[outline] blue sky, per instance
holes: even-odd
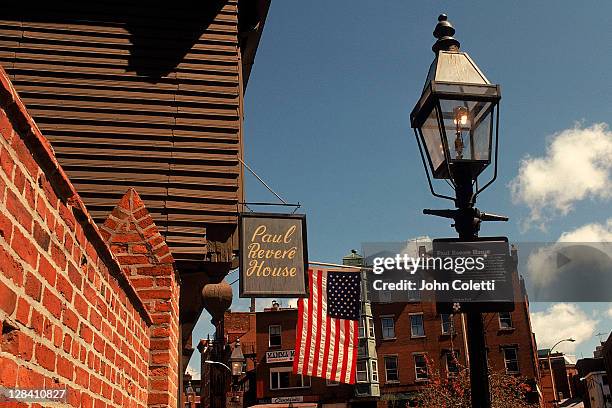
[[[595,140],[594,148],[612,136],[605,128],[592,132],[591,139],[583,139],[583,131],[598,123],[612,123],[612,81],[610,77],[612,28],[604,17],[612,15],[612,3],[557,1],[540,2],[446,1],[411,2],[403,0],[367,1],[357,0],[315,1],[277,0],[272,3],[245,97],[245,160],[286,200],[303,204],[301,210],[307,214],[310,259],[337,263],[351,248],[360,248],[362,242],[404,240],[417,236],[443,237],[455,235],[448,221],[421,215],[422,208],[446,208],[448,203],[430,196],[408,115],[420,94],[432,58],[433,30],[438,14],[445,11],[458,32],[454,35],[491,81],[502,85],[500,132],[500,173],[497,182],[479,197],[478,208],[511,217],[510,223],[484,223],[480,235],[507,235],[511,241],[555,241],[564,233],[591,224],[603,225],[606,234],[612,226],[605,223],[611,216],[609,187],[610,166],[584,152],[567,165],[567,155],[547,156],[547,146],[553,145],[559,133],[568,130],[571,134],[557,146],[569,148],[577,140]],[[579,159],[592,160],[605,184],[585,187],[579,173],[572,188],[530,185],[513,196],[509,188],[527,155],[553,165],[549,179],[556,180],[581,168]],[[575,354],[590,356],[598,339],[592,334],[612,329],[612,318],[607,314],[610,304],[570,305],[563,310],[569,321],[590,319],[594,326],[582,329],[593,332],[576,346]],[[246,180],[247,201],[274,201],[274,197],[249,175]],[[532,304],[532,310],[544,319],[551,304]],[[202,321],[197,327],[194,340],[206,335],[211,326]],[[529,182],[529,172],[518,182]],[[545,213],[534,219],[534,210]]]

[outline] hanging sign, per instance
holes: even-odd
[[[270,214],[266,213],[242,213],[239,218],[240,260],[240,297],[307,297],[307,275],[308,265],[305,215]]]

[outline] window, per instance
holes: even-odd
[[[338,386],[339,384],[339,382],[327,379],[326,381],[326,385],[329,386]]]
[[[414,356],[415,366],[416,380],[424,380],[428,379],[428,375],[427,362],[425,355],[426,354],[415,354]]]
[[[364,338],[365,336],[365,329],[364,324],[365,326],[365,321],[363,317],[359,319],[358,332],[358,337],[360,338]]]
[[[368,382],[367,360],[360,360],[362,361],[357,361],[356,370],[356,381],[359,382]]]
[[[395,338],[394,320],[392,316],[388,316],[390,317],[382,317],[381,319],[382,331],[382,338],[385,339],[391,339]]]
[[[517,348],[513,347],[508,347],[503,349],[504,359],[507,374],[508,373],[519,373],[518,355]]]
[[[449,377],[455,377],[457,376],[459,372],[458,359],[458,354],[459,353],[450,351],[446,353],[447,373]]]
[[[453,332],[453,324],[452,315],[448,314],[441,314],[441,330],[442,334],[452,334]]]
[[[508,312],[503,312],[499,313],[499,324],[501,329],[508,329],[513,328],[511,314]]]
[[[281,326],[279,325],[273,325],[269,326],[269,347],[281,347]]]
[[[397,356],[385,356],[384,359],[385,368],[386,382],[395,382],[399,381],[398,373],[398,369]]]
[[[310,387],[310,377],[307,376],[305,377],[300,374],[296,375],[292,373],[293,369],[290,365],[290,367],[278,367],[270,369],[270,389],[278,389],[301,388],[305,388]]]
[[[415,315],[410,315],[411,329],[411,337],[423,337],[425,336],[423,319],[423,315],[421,314],[413,314]]]
[[[375,336],[375,331],[374,322],[373,318],[369,317],[368,320],[368,326],[369,336],[370,338],[374,338]]]
[[[372,376],[371,374],[372,380],[372,382],[378,383],[378,373],[377,360],[371,360],[371,368]]]

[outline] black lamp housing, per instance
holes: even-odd
[[[475,181],[492,161],[492,156],[497,154],[497,144],[499,120],[499,102],[501,98],[500,86],[490,83],[468,54],[459,50],[459,42],[452,37],[454,30],[443,14],[434,33],[438,40],[433,48],[436,53],[436,57],[431,65],[422,94],[411,113],[411,125],[414,130],[423,157],[423,145],[431,174],[436,179],[448,179],[455,183],[458,177],[469,178]]]

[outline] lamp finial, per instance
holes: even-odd
[[[452,51],[458,51],[460,46],[460,42],[453,37],[455,30],[451,22],[448,21],[448,16],[445,14],[440,14],[438,17],[438,22],[434,30],[433,35],[437,40],[432,47],[432,50],[437,54],[439,50]]]

